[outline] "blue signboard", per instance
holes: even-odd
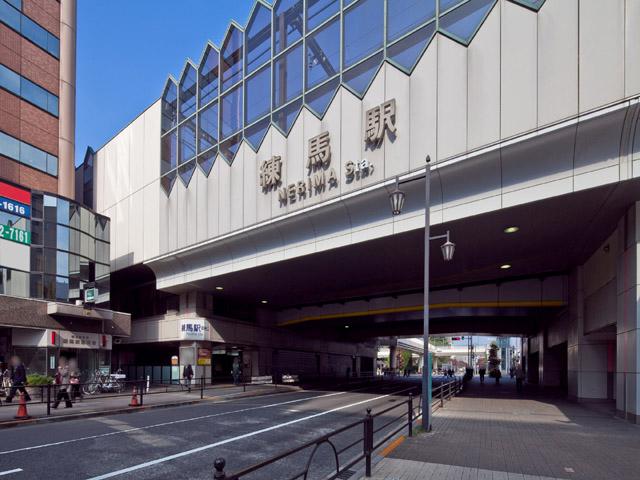
[[[30,206],[16,201],[5,197],[0,197],[0,210],[6,212],[28,218],[30,218]]]

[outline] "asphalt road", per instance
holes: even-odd
[[[380,411],[404,400],[410,389],[417,386],[416,378],[402,381],[385,381],[369,387],[352,390],[311,390],[179,407],[153,410],[97,418],[22,427],[0,431],[0,476],[11,480],[28,479],[212,479],[214,458],[225,457],[228,474],[276,455],[364,417],[367,408]],[[310,454],[309,449],[248,477],[258,479],[285,478],[301,470]],[[329,446],[325,445],[315,454],[311,470],[314,478],[320,478],[331,471],[335,461]],[[356,441],[362,434],[362,424],[336,437],[337,449]],[[381,427],[407,410],[405,405],[375,419],[374,428]],[[352,457],[362,450],[361,442],[341,455],[341,462]],[[394,423],[377,433],[378,438],[400,423]]]

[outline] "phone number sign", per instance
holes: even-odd
[[[5,225],[0,225],[0,238],[27,245],[31,245],[31,235],[28,231],[11,226]]]
[[[31,195],[30,191],[18,188],[4,182],[0,182],[0,210],[8,213],[24,217],[29,218],[31,214]]]

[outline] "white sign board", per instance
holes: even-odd
[[[209,330],[209,325],[207,321],[203,319],[184,319],[179,321],[179,338],[182,340],[204,340],[208,338]]]

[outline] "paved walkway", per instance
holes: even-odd
[[[463,396],[454,399],[435,413],[433,420],[433,432],[407,439],[377,464],[374,471],[374,478],[392,480],[443,479],[525,479],[634,480],[640,478],[640,427],[614,417],[613,406],[608,404],[579,404],[568,402],[557,395],[545,396],[533,389],[526,390],[524,396],[517,396],[513,382],[504,378],[502,384],[497,387],[492,380],[481,386],[477,381],[471,383]]]
[[[131,393],[124,395],[85,396],[82,400],[75,401],[72,408],[64,408],[64,400],[57,409],[51,409],[51,416],[46,415],[46,403],[28,403],[28,413],[34,420],[57,420],[63,417],[102,415],[127,411],[134,411],[136,407],[130,408]],[[144,394],[143,407],[157,407],[167,405],[187,404],[200,401],[200,391],[197,387],[190,392],[178,390],[165,392],[166,388],[151,390],[157,393]],[[210,399],[232,397],[243,395],[258,395],[275,392],[276,388],[272,385],[247,385],[245,390],[242,386],[237,387],[232,385],[215,385],[204,390],[204,399]],[[18,409],[18,398],[16,397],[11,404],[7,404],[2,397],[0,408],[0,428],[15,425],[14,417]],[[283,391],[292,387],[278,386],[277,391]]]

